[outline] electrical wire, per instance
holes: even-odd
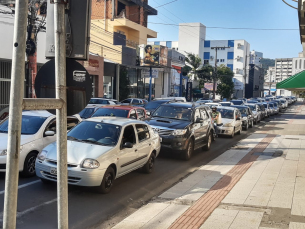
[[[290,6],[290,7],[298,10],[299,9],[289,4],[284,0],[282,0],[286,5]]]

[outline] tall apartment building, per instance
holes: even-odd
[[[203,60],[204,64],[209,64],[213,66],[217,63],[217,66],[223,64],[231,69],[234,73],[234,84],[235,88],[234,97],[239,98],[245,96],[245,84],[249,82],[249,65],[251,56],[250,55],[250,45],[247,41],[243,40],[205,40],[204,43],[204,47]],[[216,46],[217,48],[217,60],[216,57]]]
[[[263,60],[263,54],[264,53],[260,52],[254,50],[250,52],[250,64],[253,64],[259,67],[262,67],[262,65],[260,61],[262,58]]]
[[[279,58],[275,59],[275,72],[276,70],[275,80],[276,82],[280,82],[292,76],[293,75],[292,71],[293,73],[293,58]]]

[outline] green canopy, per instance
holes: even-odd
[[[284,89],[293,91],[300,90],[305,90],[305,71],[300,72],[276,84],[276,88],[279,89]]]

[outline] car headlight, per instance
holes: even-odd
[[[176,135],[183,135],[188,131],[185,129],[176,129],[178,130],[173,130],[175,131],[171,134]]]
[[[232,123],[227,123],[222,126],[226,127],[232,127]]]
[[[85,159],[82,165],[83,168],[95,169],[99,167],[100,165],[98,161],[93,159]]]
[[[42,161],[44,161],[46,159],[48,151],[44,150],[42,150],[37,156],[38,159]]]
[[[7,154],[7,149],[4,149],[6,150],[2,150],[0,153],[0,156],[6,156]],[[20,153],[22,150],[23,146],[20,146]]]
[[[247,117],[245,117],[241,118],[245,121],[247,120]]]

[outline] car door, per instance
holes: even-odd
[[[204,132],[203,134],[203,123],[196,123],[196,121],[199,117],[200,120],[201,118],[200,110],[199,109],[195,109],[194,118],[193,132],[194,134],[195,140],[195,144],[196,148],[197,146],[202,144],[204,136],[203,138],[203,136]]]
[[[56,118],[52,118],[54,119],[51,119],[45,128],[45,129],[42,134],[43,134],[42,142],[43,144],[43,148],[45,147],[56,140]],[[47,131],[53,131],[55,134],[54,136],[46,136],[45,133]]]
[[[136,165],[137,159],[139,156],[136,137],[135,130],[133,125],[129,125],[124,128],[121,142],[120,143],[120,151],[118,155],[118,175],[122,175],[132,170]],[[124,143],[128,142],[132,143],[133,147],[131,148],[124,148]]]
[[[202,128],[203,138],[204,140],[207,136],[209,129],[210,124],[211,126],[211,121],[208,114],[207,115],[207,111],[203,108],[200,109],[201,117],[203,119]]]
[[[242,125],[241,115],[240,111],[237,109],[235,111],[235,130],[241,130],[241,123]]]
[[[139,160],[137,164],[140,165],[146,163],[148,156],[151,152],[152,151],[152,147],[149,130],[148,126],[145,124],[136,124],[136,130],[138,141],[137,147],[139,154],[138,160]]]

